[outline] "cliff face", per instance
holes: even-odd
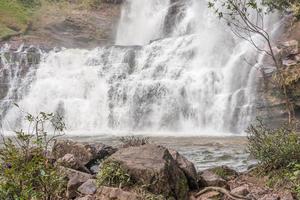
[[[300,121],[300,51],[299,47],[300,37],[300,21],[296,21],[293,19],[287,19],[286,22],[286,26],[284,32],[279,36],[278,43],[274,47],[282,57],[283,66],[281,70],[282,70],[283,74],[288,90],[288,95],[290,100],[294,107],[295,115],[297,121]],[[260,76],[257,88],[257,116],[262,117],[266,121],[273,127],[278,127],[286,123],[287,123],[288,116],[286,104],[281,91],[276,84],[276,77],[275,70],[271,67],[265,67],[263,71],[264,71],[264,75]],[[267,66],[269,62],[271,61],[266,61],[264,66]]]
[[[118,23],[120,12],[120,5],[123,1],[106,0],[95,7],[90,7],[74,0],[75,1],[67,1],[63,3],[47,3],[43,4],[37,9],[31,17],[26,31],[22,34],[18,34],[5,41],[0,39],[0,45],[8,41],[12,46],[16,48],[23,43],[31,45],[41,46],[45,48],[61,47],[72,48],[92,48],[101,45],[112,44],[115,34],[116,27]]]

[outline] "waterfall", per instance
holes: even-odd
[[[116,40],[116,45],[97,48],[93,50],[65,49],[42,54],[41,62],[34,74],[34,81],[31,74],[27,76],[30,85],[28,89],[24,90],[17,104],[28,112],[35,114],[41,111],[59,113],[64,116],[69,131],[74,131],[95,133],[122,132],[171,134],[176,135],[200,135],[216,133],[223,135],[227,133],[242,133],[251,120],[254,104],[254,85],[256,70],[244,61],[254,62],[258,56],[254,48],[248,43],[234,38],[232,34],[215,16],[208,8],[205,0],[128,0],[124,3]],[[24,127],[25,123],[18,109],[10,106],[2,123],[5,130],[14,127]]]

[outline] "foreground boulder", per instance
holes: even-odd
[[[114,162],[119,163],[122,168],[127,171],[127,172],[135,183],[136,185],[145,186],[148,191],[154,194],[160,194],[166,197],[173,197],[182,200],[187,199],[187,195],[189,190],[187,179],[184,173],[180,168],[169,152],[166,148],[160,146],[152,145],[148,144],[143,146],[137,147],[132,147],[121,149],[107,159],[108,162]]]
[[[195,167],[193,163],[191,162],[186,158],[180,154],[176,151],[174,150],[170,150],[169,148],[169,151],[173,158],[177,163],[180,169],[183,171],[187,178],[189,186],[191,190],[198,190],[199,188],[197,181],[197,172]]]
[[[112,154],[116,151],[116,149],[110,146],[105,145],[100,143],[81,143],[70,140],[58,140],[60,141],[56,141],[53,147],[52,153],[55,159],[57,160],[64,157],[67,154],[71,154],[75,156],[74,160],[76,160],[81,166],[86,165],[93,165],[90,163],[92,163],[99,159],[103,159],[108,156]]]

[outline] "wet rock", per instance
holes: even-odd
[[[95,179],[90,179],[88,180],[79,187],[78,190],[81,194],[86,195],[91,195],[95,194],[97,190],[96,181]]]
[[[199,178],[198,179],[199,186],[202,187],[214,186],[227,188],[229,187],[226,181],[227,180],[225,180],[213,172],[209,170],[205,170],[201,172],[198,175]]]
[[[69,140],[58,140],[60,141],[56,141],[53,147],[52,152],[55,159],[58,159],[63,157],[67,154],[73,154],[78,162],[82,165],[86,165],[95,162],[95,160],[102,159],[110,155],[116,151],[114,148],[100,143],[82,143],[76,142]]]
[[[198,190],[199,188],[197,181],[197,172],[195,167],[194,164],[187,159],[176,151],[174,150],[170,150],[169,148],[169,151],[173,158],[177,163],[179,167],[184,173],[188,181],[189,186],[191,190]]]
[[[237,187],[231,190],[231,193],[237,195],[245,196],[249,194],[249,192],[248,185],[243,185],[238,187]]]
[[[138,196],[134,193],[125,191],[119,188],[115,188],[102,186],[97,190],[97,192],[95,196],[96,197],[95,200],[131,200],[138,200]]]
[[[181,199],[183,200],[187,198],[188,190],[188,185],[187,180],[183,172],[178,165],[169,152],[166,148],[159,146],[149,144],[138,147],[130,147],[125,149],[121,149],[111,156],[107,161],[111,161],[119,163],[123,169],[127,171],[127,172],[135,182],[139,185],[146,185],[148,191],[154,194],[161,194],[165,196],[175,197],[177,199]]]

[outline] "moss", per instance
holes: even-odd
[[[129,174],[123,169],[119,163],[114,161],[113,161],[108,160],[104,161],[102,165],[102,169],[100,171],[97,176],[97,182],[98,186],[109,186],[116,187],[129,186],[133,185],[134,182],[133,181]]]
[[[2,39],[15,34],[19,32],[24,32],[27,28],[30,21],[31,11],[23,6],[21,4],[14,0],[0,0],[0,39]]]
[[[185,176],[183,176],[179,181],[178,185],[176,185],[180,188],[179,189],[178,191],[180,192],[177,197],[177,199],[186,199],[187,195],[188,188],[188,184],[187,180]]]

